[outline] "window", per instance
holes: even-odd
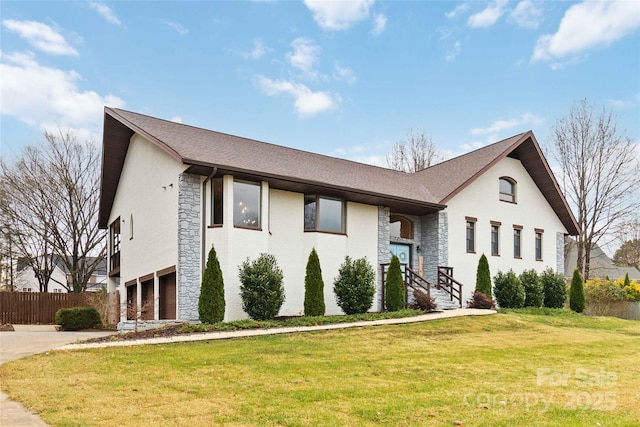
[[[110,271],[119,271],[120,263],[120,250],[121,244],[120,225],[121,221],[119,216],[110,226]]]
[[[304,227],[305,231],[321,231],[339,233],[345,233],[344,208],[344,204],[342,200],[329,198],[321,196],[309,195],[305,195],[304,200]]]
[[[466,217],[466,249],[468,253],[475,253],[475,226],[477,219],[475,218]]]
[[[223,225],[223,178],[216,178],[211,181],[211,214],[210,225]]]
[[[399,238],[412,239],[413,237],[413,225],[412,221],[404,217],[397,215],[390,215],[390,236]]]
[[[62,289],[58,288],[57,288],[52,291],[55,293],[62,293]]]
[[[133,235],[134,230],[133,223],[133,214],[130,214],[129,228],[130,234],[130,240],[133,239],[134,233]]]
[[[491,229],[491,254],[495,256],[499,256],[499,229],[500,223],[496,223],[492,222]]]
[[[499,200],[514,203],[516,202],[516,183],[513,179],[505,177],[499,178]]]
[[[518,226],[514,226],[514,258],[521,258],[521,237],[522,227]]]
[[[543,231],[539,229],[535,229],[535,257],[537,261],[542,261],[542,237]]]
[[[234,226],[238,227],[255,228],[260,228],[261,188],[260,183],[241,181],[234,181],[233,193],[234,199]]]

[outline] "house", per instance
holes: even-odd
[[[604,279],[608,277],[613,280],[623,277],[628,274],[630,280],[636,280],[640,281],[640,270],[633,266],[619,266],[615,265],[612,259],[596,244],[592,248],[590,256],[590,278],[594,278],[598,277]],[[565,242],[565,276],[568,282],[571,280],[573,272],[577,267],[577,245],[575,239],[567,238]]]
[[[69,288],[73,288],[73,283],[72,278],[61,256],[57,255],[52,255],[51,260],[53,267],[48,285],[48,293],[67,293]],[[18,259],[15,268],[14,289],[19,292],[40,292],[40,285],[38,280],[29,264],[23,260]],[[99,260],[97,268],[94,271],[87,284],[86,291],[93,292],[106,288],[107,282],[106,260],[103,258]],[[98,261],[96,257],[91,257],[89,260],[90,264]]]
[[[189,126],[118,109],[105,108],[99,227],[109,230],[108,257],[109,290],[120,289],[121,302],[151,303],[149,319],[196,321],[201,276],[209,249],[215,245],[225,283],[226,320],[245,318],[239,293],[238,266],[248,257],[252,259],[265,252],[274,255],[283,271],[286,297],[280,315],[298,315],[303,313],[305,263],[312,248],[316,247],[322,266],[327,314],[341,314],[332,291],[332,282],[346,254],[353,258],[366,257],[377,271],[377,291],[372,310],[382,310],[382,265],[389,262],[392,252],[432,285],[440,280],[439,267],[463,285],[460,302],[432,286],[441,307],[458,306],[470,297],[475,286],[476,267],[481,253],[488,255],[491,271],[553,268],[562,273],[564,266],[564,236],[577,234],[578,227],[535,138],[529,131],[412,174],[321,155]]]

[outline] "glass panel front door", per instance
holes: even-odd
[[[410,245],[394,243],[390,243],[390,256],[395,255],[398,257],[401,264],[406,264],[411,266],[411,257],[410,259],[411,251],[411,247]],[[402,270],[404,271],[404,266],[402,266]]]

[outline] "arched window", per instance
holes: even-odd
[[[408,219],[402,216],[396,215],[390,215],[390,236],[393,237],[411,239],[413,238],[413,223]]]
[[[507,177],[501,177],[499,180],[499,200],[509,202],[516,203],[516,181],[511,178]]]

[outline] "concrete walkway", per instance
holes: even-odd
[[[457,309],[432,313],[406,318],[369,321],[302,327],[290,327],[203,333],[199,333],[161,338],[81,344],[76,341],[112,334],[114,332],[53,332],[50,328],[47,332],[40,327],[27,328],[19,332],[20,327],[16,328],[16,332],[0,332],[0,363],[6,362],[38,353],[54,350],[67,350],[129,346],[226,339],[325,330],[347,329],[347,328],[415,323],[447,318],[466,316],[477,316],[495,314],[495,310],[463,309]],[[31,412],[18,403],[10,401],[6,395],[0,391],[0,426],[21,427],[25,426],[44,427],[48,426],[37,415]]]

